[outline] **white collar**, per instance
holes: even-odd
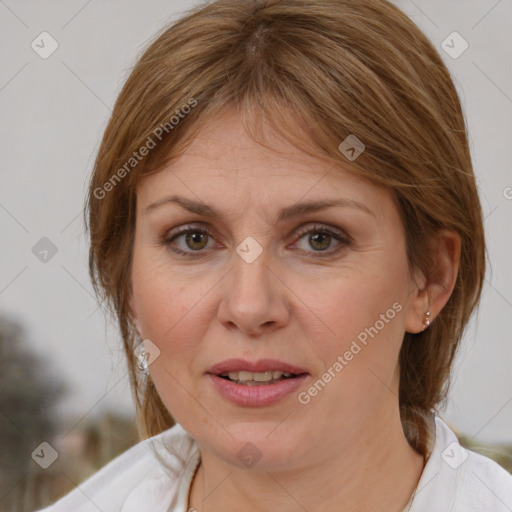
[[[512,512],[512,476],[495,462],[488,458],[466,449],[461,446],[456,435],[444,420],[435,413],[435,437],[431,453],[429,455],[418,484],[410,512],[445,512]],[[194,473],[200,461],[200,456],[197,448],[186,463],[176,496],[167,512],[187,512],[189,491]]]
[[[196,441],[178,424],[160,434],[137,444],[119,456],[53,505],[38,512],[95,512],[102,510],[112,512],[139,512],[146,509],[155,512],[187,512],[189,491],[193,476],[200,461],[200,455]],[[410,512],[512,512],[512,475],[492,460],[462,447],[450,427],[436,414],[435,419],[435,439],[432,451],[420,478]]]

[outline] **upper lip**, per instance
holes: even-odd
[[[305,369],[274,359],[261,359],[257,361],[249,361],[242,359],[230,359],[221,362],[211,367],[207,372],[208,373],[218,375],[228,372],[243,371],[251,372],[280,371],[295,374],[309,373]]]

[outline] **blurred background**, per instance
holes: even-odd
[[[1,156],[0,217],[1,242],[0,287],[0,511],[29,512],[54,501],[138,440],[120,337],[113,323],[101,313],[90,284],[87,267],[88,242],[84,234],[83,209],[86,187],[100,140],[115,100],[137,56],[161,28],[197,3],[177,0],[0,0],[0,111],[0,152]],[[492,457],[512,472],[512,347],[509,323],[512,313],[511,231],[512,209],[512,2],[508,0],[398,0],[394,2],[431,38],[453,74],[466,113],[475,168],[484,211],[490,263],[480,310],[469,326],[456,363],[452,387],[444,416],[468,447]]]

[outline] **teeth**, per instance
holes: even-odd
[[[232,372],[227,372],[220,375],[224,376],[228,376],[230,380],[249,384],[253,382],[269,382],[273,380],[279,379],[283,377],[289,377],[293,374],[287,372],[275,371],[256,372],[240,371],[236,371]]]

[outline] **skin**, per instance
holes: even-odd
[[[140,181],[137,191],[137,216],[132,269],[132,305],[141,337],[150,339],[161,352],[150,366],[151,378],[170,413],[198,443],[203,458],[192,484],[188,505],[202,512],[241,510],[320,511],[401,511],[410,498],[423,470],[424,459],[409,446],[401,427],[398,404],[398,355],[405,332],[420,332],[428,306],[432,322],[450,296],[457,273],[460,248],[459,236],[444,230],[439,236],[437,254],[440,272],[437,282],[427,281],[420,271],[411,272],[407,261],[404,229],[391,194],[319,158],[310,157],[267,129],[275,151],[263,147],[248,137],[234,111],[229,111],[213,123],[204,123],[189,150],[163,170]],[[274,358],[306,369],[310,374],[299,390],[306,391],[348,349],[359,333],[371,326],[397,302],[402,308],[307,405],[299,402],[295,391],[272,406],[242,408],[220,396],[205,373],[211,366],[228,358]],[[373,214],[353,207],[333,207],[277,222],[278,210],[298,202],[344,197],[364,204]],[[147,207],[172,193],[215,206],[225,218],[189,212],[178,205],[169,203],[146,211]],[[161,243],[173,228],[192,224],[192,228],[208,228],[212,235],[187,241],[185,234],[166,245]],[[238,255],[235,249],[249,235],[259,243],[263,252],[250,264]],[[317,235],[327,228],[350,240],[347,244],[332,237],[316,242],[298,229],[316,226]],[[246,467],[236,454],[249,441],[262,457],[253,467]],[[171,247],[177,247],[199,258],[173,253]]]

